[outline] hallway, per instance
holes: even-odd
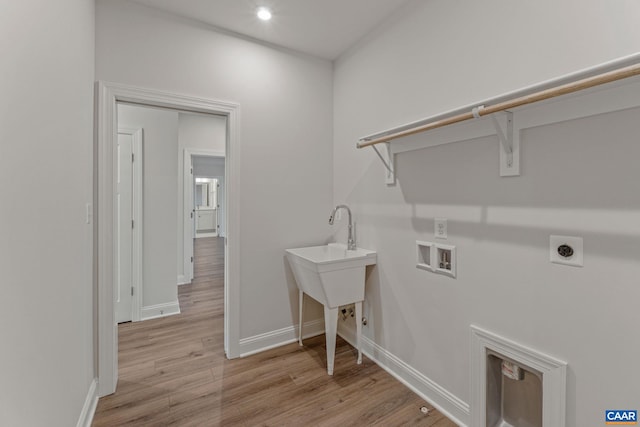
[[[295,343],[242,359],[226,360],[223,346],[223,309],[224,239],[212,237],[196,239],[193,283],[179,287],[181,314],[159,319],[119,325],[119,381],[116,394],[100,399],[92,426],[244,426],[267,425],[277,426],[346,425],[415,425],[447,427],[456,425],[434,410],[428,417],[421,414],[419,409],[425,402],[365,357],[361,366],[355,365],[355,350],[340,338],[337,343],[335,376],[326,376],[324,335],[305,340],[305,346],[301,348]]]

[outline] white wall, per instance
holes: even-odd
[[[194,156],[193,167],[194,165],[194,175],[197,175],[199,177],[207,177],[224,176],[225,170],[225,159],[223,158],[210,157],[198,156]]]
[[[143,128],[143,308],[156,305],[175,303],[177,299],[177,268],[174,261],[177,257],[178,245],[176,204],[178,204],[178,112],[170,110],[118,104],[118,125],[127,128]]]
[[[245,338],[291,326],[297,321],[297,290],[283,256],[285,248],[324,242],[329,232],[327,214],[332,201],[332,145],[332,63],[265,46],[219,33],[207,26],[123,1],[101,1],[96,2],[96,74],[98,79],[213,99],[237,102],[241,106],[240,129],[241,150],[240,191],[240,255],[241,259],[240,296],[241,313],[240,336]]]
[[[210,114],[200,114],[179,112],[179,142],[181,148],[186,148],[210,150],[225,153],[227,119],[223,116],[218,116]]]
[[[224,154],[226,149],[227,121],[226,117],[207,114],[202,114],[179,112],[178,119],[179,126],[178,130],[179,152],[178,170],[179,180],[178,188],[179,192],[178,215],[178,239],[181,243],[178,248],[178,256],[177,260],[178,270],[178,283],[184,282],[184,209],[183,203],[184,175],[183,171],[184,165],[184,149],[214,151]],[[224,176],[224,168],[223,168],[221,176]],[[224,166],[224,159],[221,164]]]
[[[94,377],[93,290],[92,280],[93,226],[85,221],[85,205],[92,202],[93,87],[94,69],[94,2],[89,0],[66,0],[55,2],[34,0],[26,2],[0,2],[0,52],[2,75],[0,82],[0,193],[0,264],[3,303],[0,312],[0,364],[2,371],[0,382],[0,426],[43,426],[64,427],[76,425]],[[32,192],[24,189],[38,189],[39,199],[35,204]]]
[[[640,204],[637,197],[640,113],[638,109],[531,129],[522,136],[522,177],[498,178],[498,141],[490,137],[397,155],[398,186],[385,186],[383,166],[371,149],[357,150],[354,145],[360,137],[632,53],[640,50],[639,3],[629,1],[617,2],[518,2],[495,0],[476,2],[438,0],[413,2],[378,31],[336,62],[334,85],[334,201],[350,204],[359,223],[359,245],[378,250],[378,266],[367,283],[365,309],[369,322],[364,335],[467,403],[470,398],[469,327],[472,323],[569,362],[567,393],[567,426],[574,427],[600,424],[605,408],[636,408],[640,373],[628,367],[636,364],[640,348],[636,339],[640,316],[631,303],[640,297],[637,282],[640,272]],[[433,240],[433,217],[449,218],[449,243],[458,246],[458,278],[454,280],[415,269],[415,240]],[[585,238],[585,267],[575,268],[549,264],[549,234],[579,235]],[[612,349],[616,342],[625,342],[624,347]]]

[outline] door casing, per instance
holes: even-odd
[[[240,243],[239,239],[240,221],[240,194],[239,181],[241,142],[239,137],[240,121],[240,105],[235,103],[200,98],[108,82],[98,81],[97,86],[97,133],[96,168],[98,219],[96,226],[97,300],[98,314],[97,318],[98,394],[104,396],[115,392],[118,376],[117,353],[118,349],[114,302],[114,258],[115,254],[114,233],[116,216],[114,198],[116,170],[117,136],[117,102],[126,102],[185,111],[222,115],[227,117],[226,160],[225,166],[227,235],[225,239],[224,330],[224,347],[227,358],[239,358],[239,318],[240,312],[239,299]]]

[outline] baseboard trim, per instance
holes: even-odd
[[[177,285],[179,286],[189,284],[192,282],[186,278],[185,275],[178,275],[177,280]]]
[[[469,405],[397,357],[368,338],[363,335],[362,340],[362,352],[370,359],[395,378],[422,398],[430,403],[440,412],[461,427],[467,427],[470,416],[470,409]],[[245,357],[295,342],[298,338],[298,326],[292,326],[246,338],[240,340],[240,357]],[[304,324],[304,338],[310,338],[324,333],[324,319],[317,319]],[[350,344],[355,346],[355,330],[349,328],[342,324],[337,334]]]
[[[96,409],[98,401],[97,379],[93,379],[91,383],[80,415],[77,423],[77,427],[90,427],[92,423]]]
[[[218,233],[214,230],[212,228],[209,232],[209,230],[197,232],[195,238],[212,237],[218,237]]]
[[[470,409],[469,405],[391,353],[363,335],[362,340],[362,353],[422,398],[430,403],[439,411],[461,427],[466,427],[470,418]],[[338,334],[349,343],[355,346],[356,331],[343,325],[339,329]]]
[[[268,350],[298,341],[298,326],[296,325],[250,337],[241,339],[239,343],[240,347],[240,357],[245,357]],[[324,333],[324,318],[314,320],[304,323],[303,329],[304,333],[303,338],[310,338]]]
[[[154,305],[150,306],[146,306],[142,308],[141,313],[141,321],[148,320],[163,317],[180,314],[179,302],[177,300],[174,302]]]

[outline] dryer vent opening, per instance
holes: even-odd
[[[542,399],[543,395],[542,384],[542,374],[534,369],[527,367],[493,351],[487,351],[486,364],[486,427],[542,427]]]
[[[566,373],[567,363],[536,350],[472,325],[471,328],[472,372],[471,419],[470,425],[481,427],[556,427],[565,425],[566,403]]]

